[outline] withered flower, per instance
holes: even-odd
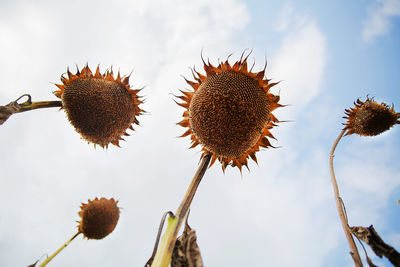
[[[118,222],[119,218],[120,211],[117,205],[119,203],[112,198],[108,199],[102,197],[101,199],[96,198],[93,200],[88,200],[87,204],[82,203],[81,208],[79,215],[81,218],[78,227],[79,232],[83,234],[85,238],[92,239],[101,239],[105,237],[111,233],[115,228]]]
[[[82,203],[81,208],[79,215],[81,217],[81,221],[79,222],[78,229],[77,233],[73,236],[66,242],[57,250],[43,261],[40,265],[40,267],[44,267],[56,256],[74,240],[78,235],[83,234],[84,237],[88,239],[102,239],[111,233],[115,228],[117,224],[119,219],[119,215],[120,211],[117,205],[119,203],[112,198],[108,199],[102,197],[101,199],[96,198],[93,200],[88,200],[87,204]],[[36,266],[37,262],[29,266]]]
[[[354,108],[346,109],[345,112],[346,116],[342,118],[348,119],[347,120],[344,127],[334,142],[329,157],[329,165],[334,195],[340,219],[346,238],[350,248],[350,253],[356,266],[362,266],[361,258],[354,240],[348,224],[347,215],[346,215],[342,197],[340,196],[339,189],[334,170],[333,160],[335,150],[339,142],[344,135],[357,134],[361,136],[376,136],[388,130],[396,124],[400,124],[400,113],[395,113],[393,105],[390,107],[384,103],[379,104],[367,96],[365,103],[358,98],[354,104]],[[373,263],[369,261],[367,256],[367,260],[373,267]]]
[[[348,121],[344,124],[347,131],[345,135],[356,134],[363,136],[375,136],[380,134],[389,129],[396,124],[400,124],[399,117],[400,119],[400,113],[396,113],[393,106],[391,107],[384,103],[379,104],[372,98],[367,98],[365,102],[363,102],[359,99],[353,104],[356,105],[352,108],[344,110],[346,115],[344,118]]]
[[[209,152],[213,155],[210,166],[218,159],[222,164],[223,171],[229,164],[240,169],[243,165],[247,167],[247,160],[249,156],[257,163],[256,153],[262,147],[273,147],[268,138],[274,138],[270,131],[279,121],[271,112],[277,108],[284,106],[279,103],[280,97],[269,92],[276,83],[271,83],[269,79],[264,78],[266,65],[263,70],[253,73],[252,68],[248,71],[247,60],[249,55],[243,59],[243,54],[241,59],[231,66],[227,60],[215,67],[209,62],[204,64],[205,76],[194,70],[192,71],[195,81],[184,80],[192,87],[193,91],[181,91],[183,95],[178,97],[185,102],[178,104],[186,109],[183,114],[183,120],[177,124],[189,128],[181,137],[190,135],[192,143],[191,149],[201,143],[203,152],[202,157]]]
[[[125,132],[129,128],[133,130],[132,123],[139,124],[137,117],[144,112],[139,106],[142,102],[138,95],[139,89],[130,89],[129,80],[129,76],[121,77],[119,71],[115,79],[111,70],[101,74],[98,66],[94,75],[87,65],[80,71],[78,69],[76,75],[67,70],[68,78],[61,76],[61,80],[63,84],[55,84],[60,89],[53,93],[62,100],[62,106],[65,111],[70,122],[85,140],[103,147],[108,147],[109,142],[119,147],[119,141],[123,140],[122,135],[130,135]]]

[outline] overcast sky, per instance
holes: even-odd
[[[4,105],[29,92],[35,101],[56,99],[52,92],[67,68],[82,67],[87,63],[93,69],[99,64],[103,73],[111,65],[125,75],[133,71],[130,81],[133,88],[146,87],[141,92],[147,102],[141,107],[149,113],[139,117],[140,124],[119,148],[95,149],[80,137],[69,123],[64,112],[57,109],[38,110],[12,116],[0,129],[0,266],[28,266],[46,253],[50,254],[75,233],[80,203],[97,196],[118,198],[122,208],[120,220],[114,232],[103,240],[83,240],[79,237],[51,262],[48,266],[143,266],[151,254],[160,219],[165,211],[176,210],[197,167],[201,149],[189,149],[190,138],[176,138],[186,130],[174,124],[180,121],[183,109],[175,104],[172,95],[188,87],[181,75],[191,79],[189,66],[202,70],[201,53],[214,64],[232,53],[231,62],[238,60],[243,50],[254,49],[249,62],[255,61],[254,70],[260,70],[268,59],[267,78],[282,82],[271,91],[281,96],[281,103],[290,105],[273,112],[281,120],[289,120],[271,130],[276,139],[271,142],[278,149],[266,149],[257,154],[259,165],[252,163],[242,174],[235,168],[228,168],[224,175],[218,162],[208,170],[193,201],[189,222],[196,232],[205,266],[352,266],[349,250],[337,213],[329,177],[328,156],[332,144],[342,128],[344,109],[349,108],[358,97],[363,101],[368,94],[380,102],[385,101],[400,111],[400,0],[316,1],[161,0],[139,1],[13,1],[1,0],[0,8],[0,105]],[[377,137],[350,136],[343,138],[336,152],[335,165],[340,188],[347,210],[350,225],[374,226],[385,241],[400,250],[400,206],[396,203],[400,198],[400,126]],[[370,258],[379,266],[390,266],[389,261],[379,259],[368,249]]]

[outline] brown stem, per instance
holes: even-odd
[[[60,101],[44,101],[32,102],[31,100],[31,96],[28,94],[24,94],[16,100],[11,102],[8,104],[4,106],[0,106],[0,125],[4,123],[10,116],[14,114],[36,109],[55,107],[62,107],[62,102]],[[18,103],[19,100],[24,97],[29,97],[26,101],[22,103]]]
[[[179,207],[176,212],[176,216],[181,220],[183,220],[187,213],[192,201],[195,194],[203,176],[204,176],[210,162],[211,156],[212,155],[208,154],[203,157],[203,158],[193,178],[191,183],[188,188],[186,193]]]
[[[203,158],[192,180],[191,184],[190,184],[182,201],[175,214],[178,218],[178,224],[175,230],[174,235],[175,237],[173,242],[168,246],[168,250],[172,253],[175,243],[178,232],[181,225],[188,211],[195,194],[200,183],[208,167],[211,158],[211,154],[206,154]]]
[[[338,143],[343,136],[346,130],[342,130],[337,138],[333,144],[330,154],[330,161],[329,159],[330,167],[331,181],[333,186],[334,194],[337,207],[341,222],[344,231],[348,242],[350,247],[350,253],[356,267],[361,267],[363,266],[358,250],[351,233],[349,227],[348,223],[347,218],[344,211],[342,198],[340,196],[339,190],[334,171],[333,162],[334,152]]]
[[[12,102],[9,104],[13,103],[18,105],[19,109],[16,113],[23,112],[36,109],[54,107],[60,107],[62,106],[62,102],[60,101],[44,101],[32,102],[31,99],[32,101],[31,95],[27,94],[21,95],[18,99],[13,102]],[[25,97],[25,96],[29,98],[24,102],[20,104],[18,102],[21,98]]]
[[[154,262],[152,263],[152,267],[165,267],[169,264],[171,257],[175,244],[180,227],[188,211],[194,196],[203,176],[204,176],[210,162],[211,156],[210,154],[206,154],[201,161],[199,166],[193,178],[179,207],[176,212],[176,216],[171,224],[167,226],[166,232],[164,234],[159,247],[155,256]]]
[[[21,105],[21,108],[19,112],[23,112],[32,110],[37,109],[55,107],[62,107],[62,102],[60,101],[36,101],[38,102],[33,102],[28,105],[24,106],[25,105]]]

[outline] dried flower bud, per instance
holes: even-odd
[[[129,128],[133,130],[132,123],[139,124],[137,117],[144,111],[138,107],[142,102],[137,94],[141,90],[134,90],[130,89],[129,80],[129,76],[122,79],[119,73],[115,79],[114,79],[112,70],[105,73],[101,74],[98,66],[94,75],[93,75],[89,67],[85,66],[79,73],[73,74],[68,70],[68,78],[61,76],[62,85],[55,84],[60,89],[54,92],[57,97],[61,98],[63,106],[69,120],[76,130],[87,141],[107,148],[109,143],[119,146],[119,141],[124,140],[121,135],[128,135],[125,131]]]
[[[400,124],[399,117],[400,119],[400,113],[395,113],[393,105],[390,109],[387,104],[383,103],[379,104],[372,99],[368,98],[363,102],[359,99],[354,103],[355,107],[345,110],[346,117],[344,117],[347,121],[344,129],[347,130],[346,135],[355,134],[353,133],[363,136],[375,136],[380,134],[389,129],[396,124]]]
[[[101,239],[105,237],[111,233],[115,228],[117,224],[119,219],[119,215],[120,211],[118,205],[117,207],[118,202],[113,199],[99,198],[101,199],[96,198],[93,200],[88,200],[88,204],[82,203],[81,208],[79,215],[81,219],[78,226],[79,231],[88,239]]]

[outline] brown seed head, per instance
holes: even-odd
[[[118,205],[117,207],[118,202],[113,199],[99,198],[101,199],[96,198],[93,200],[88,200],[88,204],[82,203],[81,208],[79,215],[81,219],[78,226],[79,231],[88,239],[101,239],[105,237],[111,233],[115,228],[118,222],[119,218],[120,211]]]
[[[282,106],[279,102],[279,96],[274,95],[269,92],[270,88],[278,83],[269,83],[269,79],[264,79],[265,68],[257,73],[253,73],[247,69],[247,57],[231,66],[228,61],[223,62],[217,67],[204,62],[205,76],[195,71],[193,75],[196,82],[185,80],[194,88],[193,92],[180,91],[184,94],[179,97],[185,103],[177,103],[187,109],[183,114],[184,119],[178,125],[189,128],[182,136],[191,135],[192,147],[202,144],[203,157],[205,153],[212,153],[211,166],[217,158],[221,163],[224,171],[228,163],[241,169],[243,165],[247,167],[247,160],[249,156],[255,161],[257,161],[255,154],[262,147],[272,147],[267,137],[274,138],[269,131],[279,121],[271,112],[275,109]]]
[[[354,108],[346,109],[345,112],[346,116],[344,117],[347,121],[344,129],[347,130],[346,135],[355,134],[353,133],[363,136],[375,136],[380,134],[389,129],[396,124],[400,124],[399,117],[400,119],[400,113],[395,113],[393,106],[390,109],[387,104],[383,103],[379,104],[372,99],[367,97],[365,103],[358,99],[354,104],[355,106]]]
[[[189,110],[190,111],[189,120],[192,130],[197,139],[206,149],[214,154],[220,155],[226,158],[238,158],[256,144],[260,136],[265,124],[269,121],[269,104],[267,96],[263,90],[254,79],[244,74],[232,71],[225,71],[208,77],[200,86],[194,95],[190,103]]]
[[[61,76],[62,85],[55,84],[60,89],[54,92],[61,100],[69,120],[76,130],[87,141],[107,148],[109,143],[119,146],[119,140],[123,140],[121,135],[129,135],[125,132],[128,128],[132,129],[132,123],[138,124],[137,117],[144,111],[138,107],[142,102],[137,94],[140,90],[134,90],[130,89],[129,80],[129,76],[121,79],[120,74],[114,79],[112,70],[105,73],[101,74],[98,66],[94,75],[87,65],[79,73],[79,69],[75,75],[67,70],[68,78]]]

